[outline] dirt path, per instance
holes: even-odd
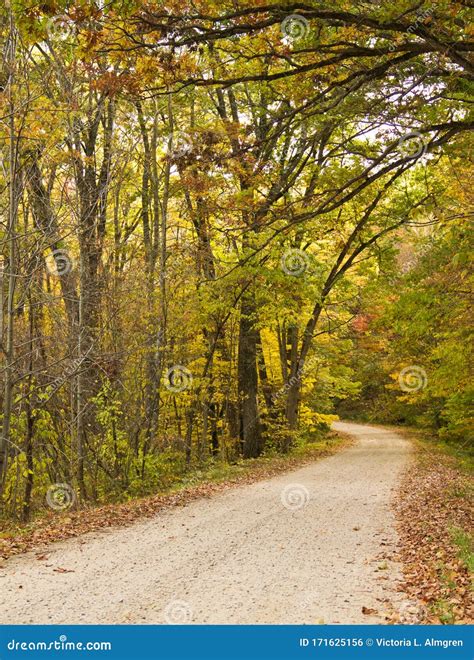
[[[276,478],[229,490],[210,499],[197,500],[182,508],[167,510],[150,519],[125,528],[94,533],[52,545],[40,560],[35,552],[9,560],[0,573],[0,623],[374,623],[383,622],[389,602],[400,598],[394,589],[399,567],[380,558],[382,552],[393,550],[396,538],[390,500],[410,453],[409,443],[391,430],[338,422],[334,429],[355,435],[357,441],[349,448],[333,456]],[[362,615],[362,607],[378,612]]]

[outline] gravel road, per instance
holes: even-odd
[[[354,444],[337,454],[275,478],[229,489],[208,499],[199,499],[179,508],[170,509],[128,527],[91,533],[49,546],[40,559],[34,551],[8,561],[0,571],[0,624],[33,623],[218,623],[223,624],[380,623],[400,595],[395,591],[400,568],[390,560],[381,559],[383,552],[389,556],[397,542],[390,502],[410,455],[410,444],[391,430],[362,425],[337,422],[334,429],[356,436]]]

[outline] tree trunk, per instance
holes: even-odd
[[[248,458],[260,456],[261,450],[260,426],[257,397],[258,380],[257,371],[257,348],[258,332],[255,328],[256,305],[252,293],[247,291],[242,297],[239,336],[238,373],[238,387],[240,403],[241,425],[241,437],[243,456]]]
[[[52,255],[56,265],[56,269],[58,273],[62,296],[70,329],[70,336],[75,338],[77,331],[72,329],[78,324],[78,297],[76,287],[76,278],[71,266],[72,261],[67,252],[61,244],[60,234],[56,219],[52,211],[49,191],[44,184],[38,160],[39,156],[38,152],[32,152],[28,153],[26,183],[28,191],[28,195],[36,227],[41,231],[48,245],[52,251]]]
[[[100,268],[106,222],[107,198],[110,178],[111,154],[114,120],[114,102],[109,101],[104,127],[102,164],[99,173],[96,169],[98,130],[104,114],[104,103],[100,101],[85,131],[76,128],[71,146],[75,145],[77,153],[84,152],[85,164],[81,158],[75,157],[76,184],[79,193],[80,209],[79,245],[80,249],[80,290],[79,303],[78,358],[84,365],[77,376],[76,443],[77,457],[76,474],[81,498],[86,499],[86,490],[84,478],[84,465],[88,434],[94,430],[94,419],[89,401],[98,393],[100,382],[94,358],[99,352],[99,325],[102,288],[100,274]]]
[[[13,397],[15,360],[14,349],[14,330],[15,296],[17,276],[17,221],[20,181],[18,170],[18,145],[16,136],[15,115],[16,110],[13,92],[15,81],[16,33],[12,9],[10,9],[10,28],[8,42],[8,71],[9,75],[8,90],[9,125],[9,179],[8,183],[9,195],[9,205],[7,231],[6,237],[9,251],[8,262],[8,284],[6,322],[4,385],[3,402],[3,416],[0,440],[0,496],[3,490],[7,470]]]
[[[314,332],[322,310],[322,302],[318,302],[315,306],[312,314],[305,328],[301,348],[298,357],[294,361],[291,375],[287,384],[288,388],[286,406],[286,417],[290,430],[296,429],[298,418],[298,410],[302,384],[305,368],[306,360],[312,341]],[[328,295],[324,292],[323,299]]]

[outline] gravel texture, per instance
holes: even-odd
[[[400,597],[396,590],[400,567],[389,558],[397,543],[391,501],[410,455],[410,443],[389,429],[338,422],[333,428],[356,437],[355,443],[337,454],[275,478],[240,487],[163,512],[127,527],[97,532],[54,544],[42,553],[32,552],[10,559],[0,571],[0,624],[32,623],[218,623],[222,624],[381,623]]]

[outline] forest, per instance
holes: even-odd
[[[233,464],[262,456],[285,455],[324,433],[337,418],[422,428],[450,446],[468,449],[473,446],[472,311],[472,85],[474,69],[469,0],[323,1],[208,0],[9,0],[0,10],[0,242],[1,349],[0,518],[25,522],[47,510],[124,501],[167,490],[208,465]]]

